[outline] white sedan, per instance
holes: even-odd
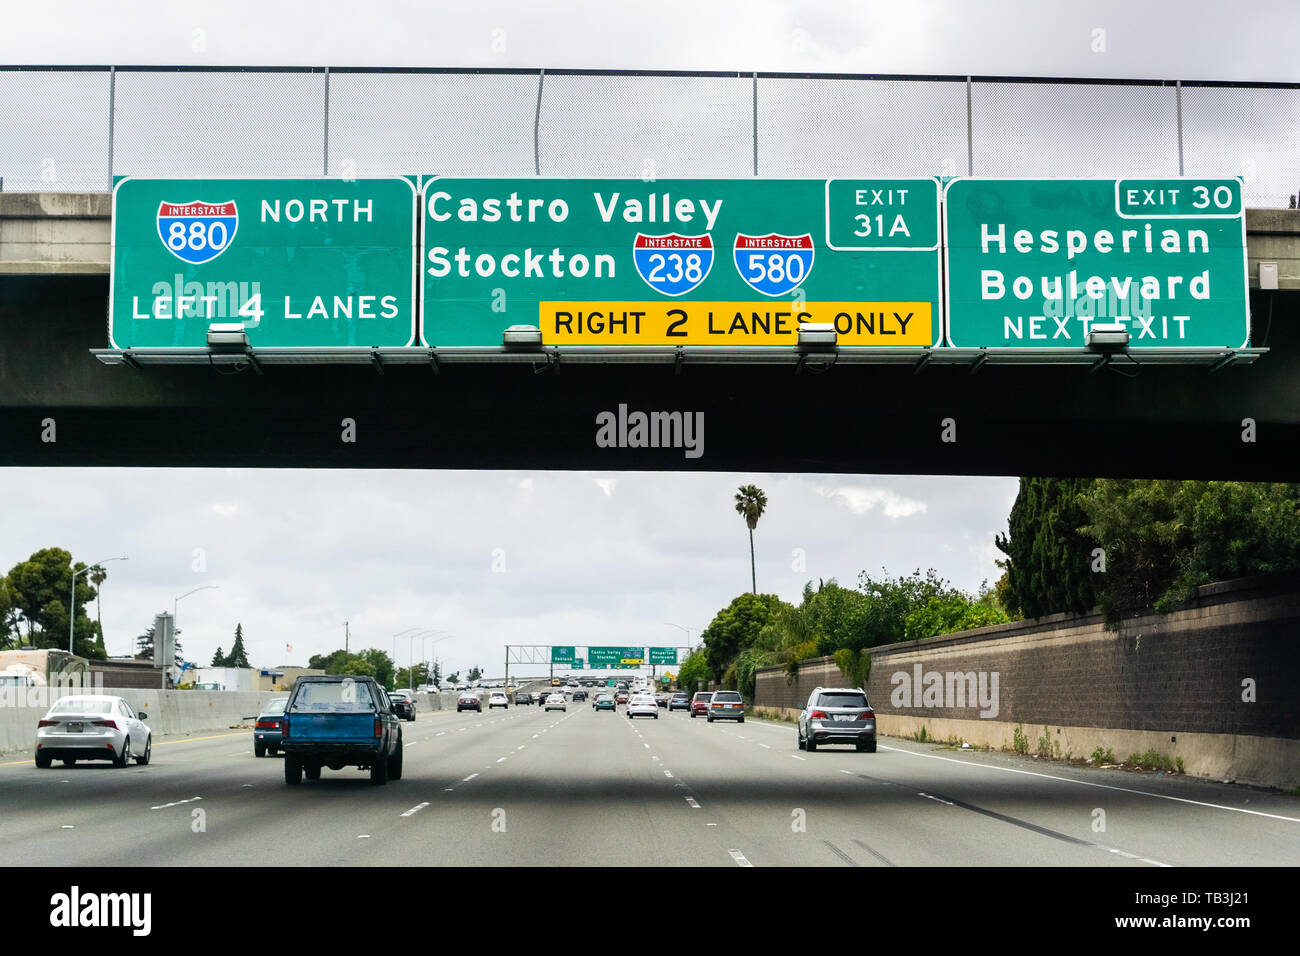
[[[49,768],[54,759],[62,759],[66,766],[73,766],[79,760],[111,760],[116,767],[126,767],[133,757],[138,765],[148,765],[151,755],[151,730],[142,720],[148,716],[143,712],[136,714],[123,698],[103,695],[67,696],[56,701],[44,718],[39,721],[36,736],[35,764],[39,768]]]
[[[489,709],[499,706],[508,710],[509,702],[505,694],[497,692],[490,695],[489,700]]]
[[[655,698],[648,694],[634,694],[630,699],[627,705],[627,716],[630,720],[635,716],[650,716],[657,719],[659,709]]]
[[[544,708],[545,712],[554,709],[559,709],[567,712],[567,701],[563,694],[559,693],[553,693],[546,697]]]

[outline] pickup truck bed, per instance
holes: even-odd
[[[382,784],[402,778],[402,731],[385,692],[370,678],[320,677],[299,678],[286,707],[280,749],[284,751],[285,784],[300,785],[304,774],[309,781],[319,779],[323,767],[339,770],[349,766],[369,771],[371,783]]]

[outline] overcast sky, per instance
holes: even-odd
[[[0,567],[6,569],[37,549],[58,544],[86,562],[119,555],[102,593],[109,652],[124,654],[145,625],[191,587],[217,584],[182,601],[179,619],[188,658],[205,663],[241,622],[256,665],[295,663],[341,645],[347,619],[354,647],[392,647],[391,634],[420,625],[451,633],[437,648],[454,670],[478,664],[499,673],[504,644],[668,644],[683,636],[664,621],[698,629],[749,583],[748,539],[731,500],[737,485],[754,481],[771,502],[756,535],[759,588],[795,601],[806,580],[834,577],[849,585],[865,567],[900,574],[930,566],[967,591],[997,577],[993,541],[1015,496],[1015,479],[726,475],[308,471],[0,470]],[[0,41],[2,63],[565,67],[1300,80],[1300,3],[997,2],[705,2],[420,2],[46,2],[5,5]],[[638,126],[643,91],[606,82],[586,102],[560,78],[548,95],[541,157],[546,174],[639,175],[644,155],[657,158],[660,175],[748,175],[748,94],[725,87],[664,87]],[[404,172],[531,174],[534,83],[525,78],[450,89],[441,99],[416,86],[381,97],[338,81],[330,162],[356,156],[362,176],[401,161]],[[251,153],[289,167],[318,162],[317,79],[283,80],[278,89],[184,96],[173,73],[158,91],[123,80],[119,88],[116,172],[192,175],[195,150],[211,173]],[[842,176],[862,160],[855,142],[873,143],[878,167],[939,174],[946,157],[964,161],[964,98],[854,100],[844,88],[813,99],[772,82],[760,102],[764,175]],[[1108,101],[1102,118],[1061,99],[1068,140],[1049,125],[1028,129],[996,97],[976,103],[978,173],[1011,175],[1025,156],[1047,164],[1039,175],[1174,174],[1168,93]],[[0,175],[37,182],[52,157],[67,189],[103,176],[103,156],[84,137],[106,137],[106,86],[95,74],[65,76],[58,92],[43,77],[0,76],[0,120],[11,133],[0,146]],[[1206,94],[1185,104],[1188,148],[1228,175],[1257,167],[1280,197],[1293,188],[1297,115],[1291,99],[1221,100]],[[1113,174],[1086,160],[1099,134],[1124,143],[1125,168]],[[183,155],[159,130],[178,130],[200,146]],[[1224,140],[1219,134],[1244,115],[1255,125]],[[389,140],[368,143],[369,130],[383,121]],[[621,128],[591,117],[622,116]]]

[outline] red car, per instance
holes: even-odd
[[[698,716],[708,716],[710,700],[712,696],[711,692],[705,691],[700,691],[695,693],[691,701],[690,708],[690,716],[692,719]]]
[[[627,704],[629,700],[629,694],[625,691],[618,691],[615,696],[615,702],[620,705]]]

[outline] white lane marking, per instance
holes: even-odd
[[[663,772],[667,778],[673,778],[673,774],[669,771],[668,770],[664,770]]]
[[[716,827],[719,825],[716,823],[706,823],[706,827]]]
[[[790,756],[794,759],[803,761],[807,759],[798,755],[792,754]]]
[[[360,834],[356,837],[359,839],[369,839],[371,835],[367,834]]]
[[[411,816],[430,805],[427,801],[416,806],[401,814],[403,818]]]
[[[175,806],[201,800],[202,796],[198,796],[162,805],[150,807],[151,810],[155,810],[164,809]]]
[[[444,792],[453,792],[455,788],[444,788]]]
[[[531,739],[537,739],[539,735],[538,734],[534,734]]]
[[[447,732],[443,731],[445,732],[440,732],[435,735],[437,737],[443,736]]]
[[[916,757],[942,760],[968,767],[1033,776],[1084,786],[1110,790],[1177,802],[1291,822],[1300,823],[1300,818],[1217,804],[1093,782],[1077,780],[1038,772],[993,766],[929,754],[922,754],[901,748],[890,747],[881,745],[881,749]]]
[[[470,781],[479,775],[477,772],[476,772],[464,778],[462,782],[466,782]]]
[[[652,755],[652,760],[658,761],[661,759],[656,755]]]
[[[689,806],[694,809],[700,809],[701,807],[699,803],[692,797],[687,796],[685,799]]]
[[[61,829],[75,829],[75,825],[61,825]]]
[[[949,806],[955,805],[950,801],[944,800],[936,796],[922,792],[918,792],[918,796],[936,801]]]
[[[770,745],[763,743],[759,742],[759,746],[765,749],[771,749]]]
[[[842,769],[839,771],[840,773],[852,776],[857,776],[854,772],[846,769]]]
[[[748,739],[742,735],[737,734],[738,739],[739,739],[743,740]]]
[[[504,756],[501,757],[496,760],[496,763],[500,763],[505,761],[508,758]]]
[[[403,742],[404,749],[417,745],[421,741],[412,741],[408,742],[404,741]]]
[[[739,867],[751,867],[753,866],[738,849],[729,849],[728,852]]]
[[[644,747],[649,750],[650,746],[648,743],[644,743],[643,746]]]

